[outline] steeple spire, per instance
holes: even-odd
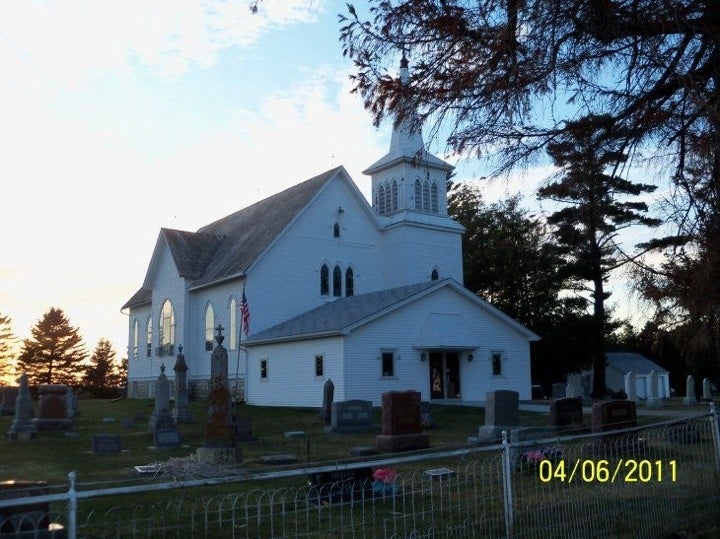
[[[413,158],[424,149],[421,128],[414,110],[407,112],[404,118],[396,125],[394,125],[391,137],[390,154],[394,154],[399,157],[404,157]],[[409,69],[409,63],[404,50],[400,64],[399,78],[402,85],[408,85],[410,80]]]

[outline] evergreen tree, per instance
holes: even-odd
[[[656,186],[631,182],[616,175],[605,173],[606,169],[618,166],[628,157],[612,147],[614,128],[610,116],[589,116],[569,124],[564,134],[548,146],[548,152],[559,169],[559,179],[540,188],[537,195],[542,199],[550,199],[563,205],[548,217],[548,222],[554,226],[554,233],[559,245],[563,247],[566,263],[564,270],[567,276],[576,280],[576,289],[589,292],[592,299],[593,328],[589,337],[592,346],[593,366],[593,397],[599,398],[605,395],[605,337],[609,329],[604,301],[611,295],[604,288],[611,271],[627,262],[616,243],[616,238],[620,230],[635,225],[657,226],[661,221],[644,216],[648,206],[642,201],[620,199],[652,192]]]
[[[18,361],[18,369],[27,374],[31,384],[62,384],[73,385],[80,381],[84,368],[83,361],[88,357],[78,328],[71,326],[69,320],[61,309],[52,307],[43,316],[31,330],[32,338],[24,340],[22,349]]]
[[[122,364],[118,364],[115,359],[117,354],[112,348],[111,344],[107,339],[101,338],[98,342],[94,350],[90,359],[90,365],[86,367],[82,385],[98,397],[107,397],[118,393],[118,389],[124,386],[125,376],[122,370]],[[127,365],[125,365],[125,373],[126,375]]]
[[[15,378],[14,351],[14,347],[16,340],[11,325],[11,317],[0,314],[0,385],[7,383],[13,383]]]

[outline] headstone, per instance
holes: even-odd
[[[508,430],[519,425],[519,393],[511,390],[496,390],[486,393],[485,410],[485,425],[479,427],[477,438],[470,439],[477,442],[496,442],[501,440],[503,430]]]
[[[646,403],[647,406],[655,407],[661,405],[661,402],[659,398],[658,392],[659,376],[656,370],[651,370],[649,378],[648,391]]]
[[[68,419],[73,420],[78,414],[78,402],[77,398],[72,389],[73,388],[67,387],[66,392],[66,406]]]
[[[238,441],[255,441],[259,438],[253,435],[251,418],[247,416],[243,416],[237,417],[233,416],[233,425],[235,440]]]
[[[646,444],[644,439],[638,437],[635,431],[625,433],[621,431],[637,426],[637,420],[636,405],[634,401],[624,400],[613,400],[595,403],[592,408],[592,432],[597,433],[615,432],[603,435],[591,443],[583,447],[583,452],[585,457],[599,458],[622,457],[626,455],[639,454],[645,452]]]
[[[364,400],[347,400],[347,401],[332,402],[331,424],[333,432],[345,433],[352,432],[364,432],[376,430],[378,426],[374,423],[372,402]]]
[[[14,421],[12,423],[6,437],[11,440],[18,439],[24,440],[36,437],[37,430],[32,420],[33,414],[32,401],[29,388],[27,374],[22,374],[19,379],[19,385],[16,400]]]
[[[566,398],[566,383],[552,383],[552,399]]]
[[[150,429],[154,431],[160,421],[166,422],[169,416],[172,420],[170,404],[170,391],[171,385],[165,374],[165,366],[163,362],[160,368],[161,372],[158,378],[155,382],[155,391],[154,408],[148,423]]]
[[[318,505],[322,504],[345,503],[368,498],[372,495],[372,478],[373,470],[369,467],[314,473],[310,474],[308,482],[310,486],[308,493],[308,501]]]
[[[177,429],[159,429],[154,431],[154,447],[159,448],[165,448],[178,447],[182,445],[182,442],[180,434]]]
[[[578,389],[572,382],[568,382],[566,386],[565,393],[565,397],[567,398],[571,398],[580,397]]]
[[[429,448],[429,436],[422,431],[420,408],[421,395],[418,391],[390,391],[382,394],[381,434],[376,437],[376,446],[379,451],[395,452]]]
[[[173,369],[175,373],[175,392],[174,407],[172,413],[174,419],[176,423],[192,423],[192,417],[189,408],[189,394],[187,384],[187,372],[188,368],[186,363],[182,345],[180,345],[178,354]]]
[[[14,415],[16,407],[16,401],[18,394],[18,386],[10,386],[2,388],[2,397],[3,395],[0,411],[0,415]]]
[[[624,374],[624,390],[626,395],[626,399],[630,401],[637,402],[636,379],[635,375],[632,371],[628,371],[628,372]]]
[[[553,399],[550,404],[550,426],[562,430],[568,430],[581,429],[584,427],[583,418],[582,399],[579,397],[570,397],[572,398]]]
[[[581,374],[581,397],[584,403],[592,402],[591,394],[592,382],[592,371],[588,371]]]
[[[320,413],[320,417],[326,425],[330,425],[332,418],[332,405],[334,398],[334,384],[331,379],[325,381],[323,388],[323,398],[322,407]]]
[[[92,452],[95,454],[104,454],[117,453],[121,451],[121,442],[118,434],[100,433],[92,436],[91,442]]]
[[[704,378],[703,381],[702,386],[703,394],[702,396],[703,400],[708,401],[712,400],[712,396],[711,385],[710,381],[708,378]]]
[[[208,396],[208,411],[204,442],[197,452],[198,461],[209,463],[219,463],[236,464],[242,461],[242,452],[236,445],[235,432],[232,419],[231,396],[228,387],[228,353],[223,345],[224,337],[221,333],[224,329],[221,325],[217,325],[215,339],[217,344],[211,355],[211,371],[210,390]]]
[[[518,392],[509,390],[497,390],[486,393],[485,422],[485,426],[513,426],[519,424],[519,396]]]
[[[71,417],[71,413],[68,413],[67,386],[60,384],[48,384],[38,386],[38,411],[37,416],[33,421],[38,431],[62,430],[71,428],[73,424]]]
[[[686,379],[686,394],[682,402],[686,405],[693,405],[697,403],[694,378],[692,375],[688,375]]]
[[[602,432],[625,429],[637,426],[637,421],[636,406],[634,402],[626,400],[612,400],[610,401],[598,402],[593,405],[592,410],[592,432]]]

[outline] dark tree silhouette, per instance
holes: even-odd
[[[90,364],[86,367],[84,377],[82,383],[83,387],[91,392],[96,396],[101,397],[118,396],[120,388],[124,387],[127,368],[125,363],[125,372],[123,372],[123,364],[116,362],[116,353],[113,349],[111,343],[107,339],[101,338],[98,342],[90,358]]]
[[[87,353],[82,339],[77,328],[71,326],[69,320],[61,309],[53,307],[49,309],[31,330],[32,338],[24,340],[21,352],[18,359],[18,369],[27,374],[31,384],[61,384],[74,385],[79,382],[84,371],[83,361],[87,358]]]
[[[15,376],[15,367],[13,362],[14,358],[14,347],[16,340],[13,332],[11,322],[11,317],[0,314],[0,386],[4,383],[12,382]]]

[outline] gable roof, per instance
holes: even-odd
[[[143,305],[150,304],[152,299],[152,290],[145,287],[141,287],[121,308],[121,310],[138,307]]]
[[[344,168],[339,166],[260,201],[199,229],[196,233],[224,237],[221,248],[217,250],[211,260],[206,264],[202,275],[193,282],[191,288],[203,286],[232,277],[241,276],[278,236],[329,180]]]
[[[475,302],[489,313],[510,325],[530,340],[537,340],[539,337],[488,303],[472,293],[450,278],[439,281],[430,281],[348,297],[340,298],[317,307],[249,337],[244,343],[249,346],[277,342],[343,335],[379,317],[444,287],[451,287]]]
[[[654,362],[639,353],[617,352],[606,353],[608,366],[613,367],[624,373],[631,371],[636,374],[648,374],[654,370],[660,373],[667,373],[668,371]]]

